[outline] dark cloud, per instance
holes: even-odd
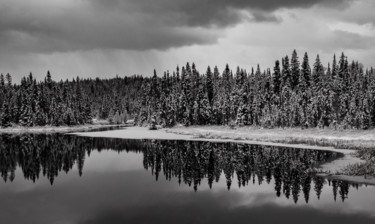
[[[275,21],[275,16],[265,14],[271,14],[276,10],[282,8],[308,8],[317,5],[321,5],[327,7],[336,7],[345,5],[353,0],[265,0],[230,0],[232,1],[224,0],[159,0],[155,1],[143,0],[86,0],[96,6],[102,8],[112,9],[114,8],[121,9],[125,11],[131,10],[161,17],[168,16],[165,21],[180,25],[191,26],[200,26],[202,27],[217,26],[221,27],[235,24],[246,18],[245,14],[238,13],[238,9],[246,11],[250,14],[257,14],[252,18],[257,21],[269,21],[271,17],[271,21]]]
[[[256,11],[252,13],[253,19],[252,19],[253,21],[264,22],[277,22],[281,21],[281,19],[272,14],[267,13],[259,11]]]
[[[287,0],[283,1],[277,0],[236,0],[232,1],[222,0],[160,0],[156,1],[142,0],[69,0],[61,7],[59,1],[47,5],[28,3],[22,1],[4,2],[0,1],[0,50],[10,52],[47,52],[101,49],[123,49],[134,50],[165,49],[196,44],[214,44],[220,36],[220,29],[237,24],[244,20],[259,22],[276,22],[280,20],[272,13],[277,9],[284,8],[305,8],[317,5],[333,6],[338,4],[343,5],[351,0]]]
[[[330,46],[334,47],[337,49],[342,49],[342,51],[348,50],[351,49],[357,50],[358,49],[368,49],[374,46],[375,44],[375,40],[374,38],[370,36],[366,36],[355,33],[340,30],[336,30],[335,32],[334,30],[334,38],[332,38],[330,42]]]
[[[345,11],[326,12],[328,14],[340,20],[348,22],[355,23],[360,24],[358,25],[370,24],[375,27],[375,17],[374,15],[375,1],[371,0],[363,0],[361,1],[357,1],[350,9],[350,10]]]

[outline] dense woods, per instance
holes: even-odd
[[[43,82],[37,82],[31,73],[28,77],[23,78],[20,85],[12,85],[12,80],[9,74],[6,75],[6,81],[4,81],[4,76],[0,74],[0,103],[1,107],[0,120],[0,125],[6,127],[16,124],[24,126],[37,126],[52,125],[54,126],[83,124],[92,122],[91,110],[90,105],[90,100],[82,90],[79,78],[70,82],[61,82],[57,83],[52,80],[49,71]]]
[[[133,140],[98,138],[79,137],[72,135],[0,135],[0,141],[4,144],[0,144],[0,175],[5,182],[15,180],[17,168],[22,170],[23,178],[34,182],[46,177],[52,185],[62,172],[69,173],[72,169],[80,175],[84,175],[84,161],[95,151],[137,152],[143,154],[143,165],[145,169],[150,171],[157,181],[163,179],[190,186],[196,191],[202,185],[207,185],[211,188],[220,185],[221,179],[224,183],[229,191],[233,186],[244,187],[251,185],[273,184],[276,197],[282,196],[297,203],[301,197],[307,204],[312,196],[310,192],[315,192],[315,197],[320,199],[326,180],[322,177],[314,175],[313,168],[323,163],[335,160],[342,157],[341,153],[320,150],[300,149],[230,143],[220,143],[195,141],[157,140]],[[348,197],[350,186],[358,188],[358,185],[351,185],[344,181],[329,181],[334,200],[344,200]]]
[[[38,83],[31,74],[22,80],[20,85],[12,85],[10,75],[1,75],[0,90],[0,110],[1,126],[5,127],[15,124],[27,126],[42,125],[72,125],[90,123],[93,119],[106,119],[114,123],[121,123],[132,117],[138,125],[149,124],[152,118],[160,125],[169,127],[177,124],[190,125],[254,125],[268,128],[281,127],[320,127],[369,129],[375,126],[375,73],[373,68],[365,70],[358,62],[349,62],[344,54],[338,57],[334,56],[332,63],[322,64],[318,54],[311,66],[306,52],[301,60],[295,50],[291,56],[285,56],[281,61],[277,60],[273,68],[262,70],[259,65],[249,71],[239,68],[231,68],[227,64],[222,72],[218,67],[208,67],[205,72],[199,72],[194,62],[159,75],[155,71],[152,77],[137,76],[109,79],[75,79],[71,81],[53,82],[49,73],[44,81]]]

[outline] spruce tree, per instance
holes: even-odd
[[[272,82],[273,90],[274,94],[279,95],[281,91],[281,84],[282,84],[280,68],[280,63],[278,59],[275,63],[274,72],[272,78]]]
[[[5,85],[5,81],[4,76],[1,72],[0,77],[0,87],[4,87]]]
[[[296,50],[294,50],[292,55],[291,62],[291,88],[294,89],[298,86],[299,82],[300,70],[300,63],[299,63],[297,54]]]
[[[320,58],[318,54],[317,56],[314,65],[312,75],[312,86],[313,86],[315,91],[320,87],[321,87],[323,81],[324,75],[324,68],[320,60]]]
[[[11,112],[9,108],[9,105],[5,102],[4,102],[1,109],[0,114],[0,126],[3,127],[9,127],[11,124]]]
[[[308,90],[310,88],[311,76],[311,69],[309,63],[309,61],[307,53],[305,53],[303,60],[303,62],[301,68],[301,73],[299,83],[300,81],[300,87],[304,88],[304,91]]]
[[[213,105],[214,90],[214,86],[213,73],[212,74],[211,70],[209,65],[206,72],[206,84],[208,100],[211,106]]]
[[[290,88],[292,87],[291,82],[292,82],[290,66],[289,63],[289,59],[287,55],[282,61],[282,73],[283,87],[288,86]]]

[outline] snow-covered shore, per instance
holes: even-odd
[[[225,126],[194,126],[188,127],[179,126],[172,128],[166,130],[169,132],[179,134],[195,135],[195,137],[215,139],[216,138],[223,139],[234,139],[255,141],[276,143],[297,144],[330,147],[341,149],[364,149],[368,148],[371,149],[375,148],[375,130],[361,130],[351,129],[341,130],[312,128],[308,129],[294,128],[279,128],[269,129],[253,127],[240,127],[235,129]]]
[[[349,154],[355,152],[354,150],[338,149],[331,147],[314,146],[303,144],[294,144],[278,142],[273,142],[253,140],[248,140],[245,138],[233,136],[232,138],[225,136],[220,137],[220,135],[217,135],[216,138],[205,138],[200,132],[198,135],[192,131],[188,132],[174,131],[177,130],[184,130],[182,129],[168,129],[150,130],[145,127],[139,127],[134,127],[122,128],[120,129],[107,131],[87,132],[80,133],[78,132],[70,134],[75,134],[80,136],[95,137],[113,138],[132,139],[150,139],[173,140],[186,140],[203,141],[226,142],[233,142],[250,144],[265,145],[285,147],[298,148],[310,149],[321,150],[327,150]]]
[[[95,124],[86,124],[88,125],[67,126],[45,126],[25,127],[21,126],[4,128],[0,128],[0,134],[23,134],[30,133],[28,134],[36,133],[34,134],[53,133],[59,133],[78,132],[82,132],[87,131],[104,129],[119,126],[117,125]]]

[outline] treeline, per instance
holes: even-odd
[[[74,79],[70,81],[53,82],[49,73],[44,81],[36,82],[32,75],[22,79],[21,85],[12,85],[10,75],[0,77],[0,125],[5,127],[14,124],[29,126],[38,125],[73,125],[93,122],[92,119],[106,119],[113,123],[122,123],[131,118],[139,125],[149,124],[152,119],[160,125],[169,127],[177,124],[190,125],[252,125],[270,128],[277,127],[323,127],[368,129],[375,127],[375,73],[373,68],[365,70],[359,62],[349,62],[344,53],[337,59],[335,55],[332,62],[324,66],[318,55],[311,68],[307,52],[301,62],[295,50],[291,57],[286,56],[280,61],[276,61],[273,69],[262,70],[259,65],[249,71],[237,67],[233,71],[228,64],[222,72],[216,67],[208,67],[205,73],[199,72],[193,62],[171,72],[167,71],[159,77],[155,71],[152,77],[137,76],[109,79]]]
[[[335,55],[331,64],[324,68],[318,54],[311,69],[308,56],[306,52],[301,63],[295,50],[290,59],[287,55],[281,61],[276,61],[273,70],[267,69],[262,71],[259,66],[249,72],[238,67],[234,71],[227,65],[221,74],[216,66],[212,70],[209,66],[204,74],[198,72],[194,63],[191,66],[188,62],[180,71],[178,67],[172,74],[166,71],[160,79],[155,72],[153,77],[143,87],[140,111],[136,119],[139,124],[148,123],[153,114],[161,124],[167,126],[172,126],[178,123],[186,125],[203,125],[207,124],[224,125],[230,124],[245,125],[255,125],[269,128],[278,127],[319,127],[350,128],[367,129],[375,126],[375,73],[373,68],[364,71],[363,67],[357,61],[349,63],[347,58],[344,54],[337,60]]]
[[[146,85],[147,81],[142,76],[137,76],[121,78],[117,77],[113,79],[81,79],[78,77],[70,81],[68,80],[56,82],[52,80],[50,72],[46,72],[48,73],[43,81],[36,81],[32,74],[21,79],[21,84],[12,84],[12,79],[11,75],[0,75],[0,127],[7,127],[15,125],[28,126],[39,126],[50,125],[54,126],[67,125],[78,125],[92,123],[93,119],[108,120],[112,123],[123,123],[132,116],[138,113],[139,109],[138,100],[142,85]]]
[[[90,100],[82,90],[79,78],[71,82],[67,81],[57,83],[52,81],[50,73],[48,72],[45,80],[38,83],[31,73],[28,77],[22,78],[20,85],[12,85],[12,77],[8,74],[4,77],[1,73],[0,78],[0,126],[4,127],[8,127],[14,124],[25,126],[38,126],[51,125],[55,126],[66,125],[75,125],[88,123],[92,123],[91,106]]]

